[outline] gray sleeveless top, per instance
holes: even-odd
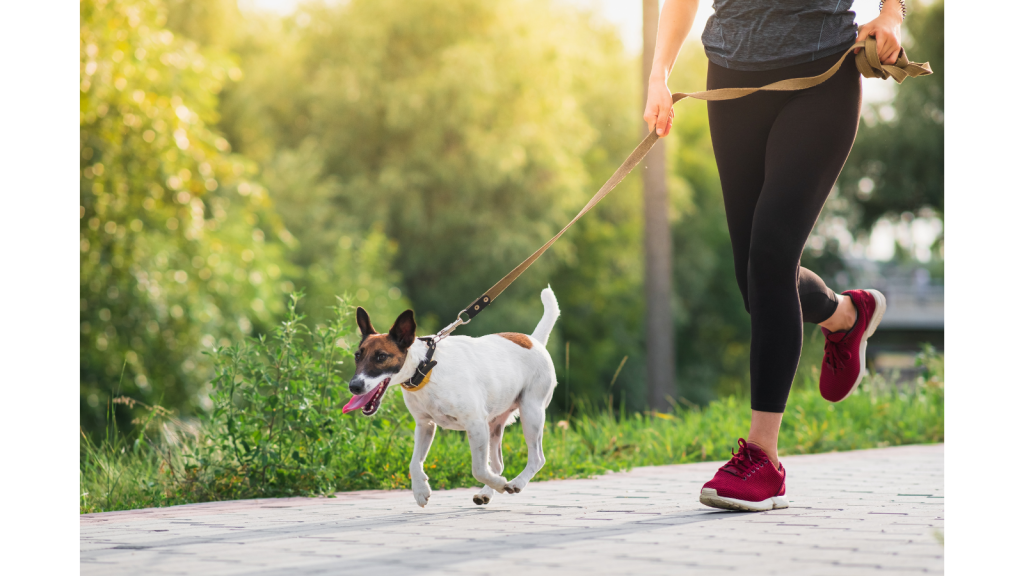
[[[843,51],[856,41],[857,29],[851,0],[714,0],[715,12],[708,20],[702,36],[702,42],[709,60],[722,67],[744,71],[768,70],[808,62]]]

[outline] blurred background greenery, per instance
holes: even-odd
[[[336,295],[346,293],[384,327],[407,306],[415,310],[423,333],[439,328],[564,224],[634,147],[640,135],[640,57],[625,45],[619,29],[586,3],[554,0],[362,0],[301,4],[288,14],[239,8],[235,0],[84,0],[81,4],[81,424],[86,433],[103,429],[109,398],[123,394],[188,417],[210,408],[211,350],[244,336],[266,333],[282,318],[289,291],[304,289],[301,309],[310,324],[326,323]],[[902,85],[886,98],[866,103],[857,144],[805,253],[805,262],[841,290],[867,278],[891,278],[905,272],[931,286],[941,285],[943,184],[943,2],[911,3],[904,39],[914,61],[931,61],[936,77]],[[564,312],[550,344],[561,386],[552,410],[567,411],[566,398],[603,402],[609,392],[630,411],[645,408],[641,180],[634,173],[462,334],[476,335],[498,331],[531,331],[541,314],[539,290],[550,283]],[[678,396],[685,404],[746,391],[749,323],[732,274],[731,253],[703,103],[683,102],[667,146],[673,239]],[[698,43],[687,42],[669,86],[677,90],[703,88],[706,60]],[[810,329],[804,365],[820,363],[820,343]],[[933,232],[922,246],[918,231]],[[611,378],[628,356],[613,388]]]

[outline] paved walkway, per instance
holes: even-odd
[[[943,445],[932,445],[787,457],[789,509],[755,514],[717,511],[698,504],[698,491],[720,462],[643,468],[589,479],[531,483],[521,495],[498,495],[489,506],[473,506],[471,489],[435,491],[425,509],[416,506],[410,491],[376,491],[340,493],[337,498],[293,498],[223,502],[81,516],[81,574],[303,575],[308,574],[364,574],[378,576],[405,574],[581,574],[784,574],[859,575],[876,571],[890,574],[943,572]]]

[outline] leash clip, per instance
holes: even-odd
[[[434,344],[435,344],[449,335],[457,328],[462,325],[471,323],[471,319],[462,320],[462,314],[466,312],[465,310],[461,310],[457,316],[456,320],[438,332],[438,333],[431,337]]]
[[[428,375],[437,362],[432,359],[438,343],[449,335],[457,328],[462,325],[470,323],[471,319],[463,320],[462,315],[466,310],[462,310],[457,316],[456,320],[432,336],[427,336],[418,338],[425,342],[428,348],[425,359],[417,366],[416,372],[410,382],[411,386],[407,386],[403,383],[406,388],[412,390],[416,388]]]

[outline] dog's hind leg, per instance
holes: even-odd
[[[533,477],[543,466],[545,462],[542,441],[545,418],[544,405],[537,401],[524,401],[520,406],[520,418],[528,452],[527,464],[523,471],[509,484],[512,492],[517,493],[521,491]]]
[[[423,467],[425,460],[433,439],[436,427],[435,423],[430,421],[417,421],[415,426],[413,455],[410,464],[410,475],[413,492],[417,503],[422,507],[426,505],[431,493],[428,478]]]
[[[475,478],[489,487],[498,491],[512,491],[508,487],[506,479],[499,474],[495,474],[491,469],[489,463],[490,425],[485,421],[466,423],[466,430],[470,446],[472,458],[472,471]]]
[[[503,471],[502,442],[505,421],[508,416],[503,416],[491,423],[490,428],[489,457],[489,461],[491,469],[496,474],[501,475]],[[484,486],[473,498],[473,502],[478,505],[488,504],[495,491],[489,486]]]

